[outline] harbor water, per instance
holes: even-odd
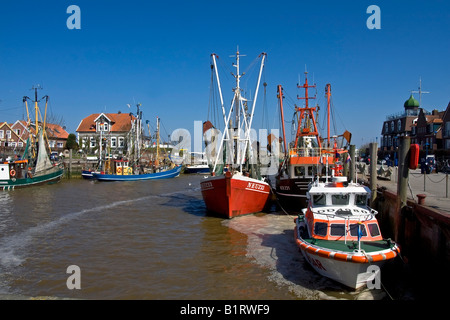
[[[253,214],[228,220],[210,215],[206,212],[200,190],[200,183],[204,175],[181,175],[175,179],[129,182],[101,182],[79,179],[64,179],[56,184],[0,192],[0,297],[4,299],[45,297],[51,299],[129,299],[156,300],[189,299],[202,300],[217,299],[260,300],[365,299],[386,299],[390,296],[382,289],[353,292],[315,273],[305,262],[294,241],[294,217],[280,211]],[[67,282],[72,273],[68,269],[70,265],[79,267],[80,289],[69,289]],[[410,293],[403,292],[401,298],[413,298]]]

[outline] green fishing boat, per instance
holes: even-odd
[[[63,174],[64,170],[57,164],[52,163],[48,155],[48,143],[45,143],[45,112],[43,121],[39,122],[38,117],[39,112],[37,94],[38,86],[35,89],[35,108],[36,120],[32,125],[28,115],[29,135],[23,155],[17,159],[8,158],[0,163],[0,190],[11,190],[17,188],[32,186],[56,182],[60,180]],[[23,98],[27,111],[29,116],[27,100],[31,98],[25,97]],[[46,101],[48,101],[48,97],[45,95]]]

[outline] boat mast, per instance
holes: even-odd
[[[241,151],[239,147],[240,137],[240,127],[241,107],[242,101],[240,85],[240,79],[242,76],[240,73],[239,56],[240,58],[239,50],[237,50],[236,55],[236,64],[233,64],[234,67],[236,67],[236,75],[232,74],[236,80],[236,86],[233,90],[234,92],[234,96],[232,109],[234,105],[235,111],[235,120],[232,128],[234,132],[233,136],[234,146],[234,152],[233,163],[240,166],[240,171],[242,171],[242,164],[240,154]]]
[[[280,104],[281,120],[282,123],[283,137],[284,146],[285,154],[288,154],[287,146],[286,142],[286,138],[284,120],[283,101],[284,96],[283,93],[283,89],[281,85],[278,85],[278,91],[277,89],[278,94],[277,96],[279,100]]]
[[[267,53],[262,53],[263,57],[260,68],[259,75],[251,112],[248,118],[244,106],[244,101],[248,101],[241,96],[240,79],[245,73],[240,74],[240,57],[246,55],[241,55],[238,48],[236,55],[230,57],[236,57],[236,63],[232,63],[236,70],[236,74],[232,73],[232,75],[236,81],[236,86],[233,90],[234,93],[230,109],[228,115],[226,113],[223,101],[223,97],[218,72],[216,59],[219,57],[215,54],[212,54],[212,66],[215,70],[220,99],[225,127],[221,140],[218,152],[212,172],[215,172],[219,160],[219,156],[224,148],[225,140],[230,146],[229,150],[234,150],[232,157],[231,159],[227,154],[227,158],[234,166],[239,166],[241,171],[248,144],[251,149],[250,138],[250,131],[256,102],[256,98],[259,89],[262,71],[266,54]],[[241,127],[245,128],[244,135],[244,139],[240,138]],[[231,118],[234,112],[235,117],[233,122]],[[242,142],[244,142],[244,148],[240,147]]]
[[[156,166],[159,166],[159,158],[160,146],[159,148],[160,140],[160,119],[161,118],[157,117],[157,133],[156,150]]]
[[[329,148],[331,147],[330,136],[330,107],[331,89],[331,85],[329,84],[327,84],[325,89],[327,97],[327,146],[325,147]]]
[[[252,148],[250,141],[250,132],[252,124],[256,102],[259,90],[260,82],[264,64],[265,59],[267,55],[265,52],[261,53],[259,57],[263,56],[261,62],[258,79],[257,83],[254,97],[250,116],[250,120],[247,127],[246,128],[246,135],[245,146],[244,150],[248,149],[247,148],[247,143],[249,146],[250,150],[250,154],[253,155]],[[244,157],[243,159],[242,157],[241,163],[245,162],[244,161]],[[244,153],[243,157],[246,155]],[[247,122],[244,123],[247,125]],[[244,116],[244,120],[245,122],[245,118]]]
[[[321,148],[321,144],[315,120],[314,113],[316,111],[316,107],[309,107],[309,99],[314,99],[317,97],[308,97],[308,89],[317,87],[314,85],[308,85],[307,75],[308,71],[305,71],[305,83],[302,85],[297,85],[298,88],[305,88],[305,97],[296,97],[299,99],[305,99],[305,107],[303,108],[296,107],[296,111],[301,113],[298,116],[298,125],[296,135],[295,144],[295,148],[299,147],[298,146],[298,141],[301,136],[308,135],[312,135],[316,136],[317,141],[319,148]],[[307,118],[305,121],[305,125],[302,129],[301,123],[304,118],[307,117],[312,120],[313,126],[313,130],[311,133],[310,128],[307,128],[306,123]]]

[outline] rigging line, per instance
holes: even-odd
[[[344,122],[342,120],[338,112],[336,112],[340,121],[341,121],[341,123],[344,129],[347,130],[347,129]],[[332,97],[330,102],[333,106],[333,109],[335,109],[333,104],[333,100]]]

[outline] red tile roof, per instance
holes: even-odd
[[[46,129],[47,137],[50,139],[67,139],[69,134],[66,130],[59,125],[57,124],[46,123]],[[35,127],[34,123],[31,123],[31,128],[28,128],[27,123],[25,120],[19,120],[15,123],[10,126],[14,129],[19,129],[21,130],[20,137],[25,140],[28,138],[28,130],[31,130],[32,134],[35,135]],[[23,125],[20,128],[19,124]]]
[[[113,132],[126,132],[130,131],[132,126],[132,122],[136,119],[134,116],[127,113],[103,113],[107,118],[111,120],[111,124],[110,131]],[[101,115],[101,113],[95,113],[97,114],[92,114],[82,120],[77,128],[76,132],[95,132],[96,128],[95,119]]]

